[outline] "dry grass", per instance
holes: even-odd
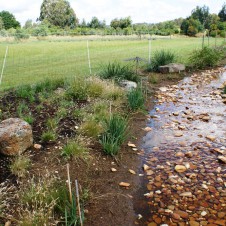
[[[20,155],[15,158],[10,166],[10,169],[13,174],[19,177],[25,177],[26,174],[31,164],[31,161],[29,157],[21,155]]]

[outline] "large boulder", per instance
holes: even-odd
[[[5,155],[16,155],[22,153],[27,149],[32,146],[33,142],[32,129],[30,125],[26,122],[18,118],[10,118],[5,120],[0,123],[0,153],[4,154]]]
[[[159,71],[164,74],[171,73],[177,73],[185,70],[185,65],[183,64],[172,63],[167,65],[161,66],[159,66]]]
[[[132,81],[125,80],[121,80],[119,83],[120,86],[124,88],[128,91],[132,91],[130,90],[135,89],[137,88],[137,83]]]

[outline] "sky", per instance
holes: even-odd
[[[175,19],[181,17],[185,18],[190,15],[192,10],[197,6],[201,6],[206,5],[210,7],[210,13],[214,13],[218,14],[224,3],[226,3],[226,0],[69,0],[71,6],[74,10],[80,22],[84,18],[88,22],[95,16],[100,20],[105,20],[107,24],[110,24],[110,21],[115,18],[121,18],[131,16],[133,23],[141,23],[145,22],[150,23],[155,23]],[[39,16],[40,12],[40,7],[43,1],[44,0],[0,0],[0,11],[4,10],[8,11],[14,15],[19,22],[23,25],[28,19],[32,19],[34,23]]]

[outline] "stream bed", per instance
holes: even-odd
[[[163,225],[177,225],[181,226],[186,225],[197,226],[206,225],[213,226],[217,225],[226,226],[226,101],[226,97],[223,93],[223,87],[226,83],[226,75],[225,68],[221,68],[193,74],[191,77],[183,79],[178,85],[169,86],[160,88],[156,95],[156,104],[154,109],[150,112],[148,117],[150,130],[143,139],[142,149],[139,153],[142,159],[143,164],[143,168],[140,176],[141,180],[140,197],[135,203],[135,210],[138,215],[138,218],[135,224],[152,226]]]

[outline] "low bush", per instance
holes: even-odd
[[[102,144],[104,152],[109,155],[111,155],[113,156],[117,154],[119,150],[120,147],[125,140],[126,138],[126,133],[128,126],[128,120],[123,117],[117,114],[113,114],[110,118],[105,120],[104,123],[104,128],[105,132],[102,135],[100,139],[100,143]]]
[[[129,108],[133,111],[135,111],[139,109],[143,109],[144,107],[144,103],[145,101],[143,93],[141,88],[137,87],[139,88],[133,89],[132,90],[128,92],[127,96],[128,104]]]
[[[80,77],[78,76],[72,80],[70,84],[70,85],[66,91],[66,97],[73,100],[87,100],[88,96],[88,91],[87,93],[88,88],[88,84],[87,80],[83,77]]]
[[[104,79],[112,79],[116,81],[125,80],[127,80],[137,82],[139,81],[139,76],[135,74],[133,70],[131,69],[129,65],[123,65],[118,62],[114,62],[112,63],[108,63],[107,65],[103,65],[101,70],[99,73],[100,77]]]
[[[204,68],[216,66],[224,56],[224,55],[221,49],[212,48],[204,46],[206,47],[203,48],[198,50],[194,50],[191,54],[189,58],[189,63],[193,68],[198,69],[204,69]]]
[[[151,60],[151,64],[149,64],[147,70],[150,71],[158,72],[159,70],[159,66],[161,66],[169,64],[175,62],[177,57],[176,58],[176,54],[173,51],[169,50],[165,50],[164,49],[154,52],[153,56]]]
[[[224,86],[223,93],[226,94],[226,86]]]
[[[91,117],[89,118],[81,124],[81,125],[79,129],[79,133],[88,137],[96,139],[99,136],[103,130],[100,124],[100,123],[96,122],[98,121],[94,119],[96,118]]]

